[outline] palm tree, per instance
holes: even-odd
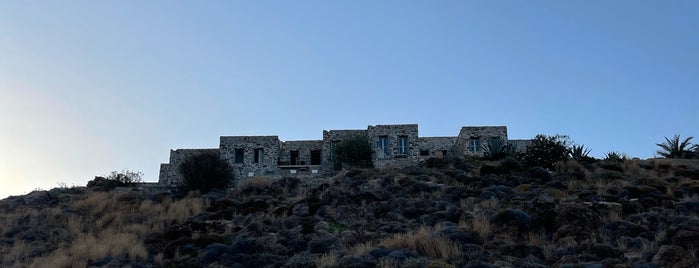
[[[691,158],[693,153],[692,150],[696,151],[699,147],[699,145],[692,145],[690,141],[694,138],[690,136],[681,142],[680,141],[680,135],[676,134],[672,139],[665,137],[666,142],[655,144],[662,149],[657,151],[658,154],[666,158]]]

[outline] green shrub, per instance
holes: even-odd
[[[336,170],[341,169],[343,163],[355,167],[368,168],[373,167],[371,146],[367,137],[363,135],[354,135],[346,138],[339,142],[333,149],[333,153],[335,157],[333,160],[333,166]]]
[[[484,153],[484,158],[490,160],[499,160],[512,155],[514,151],[512,145],[507,143],[506,141],[499,137],[491,139],[485,144],[481,146]]]
[[[109,191],[117,187],[130,186],[142,182],[142,173],[126,170],[120,171],[122,172],[113,171],[108,175],[101,177],[97,176],[95,179],[88,182],[87,187],[99,191]]]
[[[179,167],[179,171],[183,178],[182,190],[186,192],[197,190],[205,193],[214,188],[225,189],[233,184],[234,177],[232,168],[225,160],[221,159],[218,153],[201,153],[203,154],[194,155],[186,159]]]
[[[108,180],[112,181],[123,186],[133,185],[133,184],[142,182],[143,173],[134,171],[127,170],[123,170],[120,172],[113,171],[108,175],[104,177]]]
[[[531,144],[523,155],[523,163],[529,167],[541,166],[548,169],[552,169],[556,162],[561,161],[569,160],[569,151],[568,146],[570,142],[568,136],[564,135],[558,135],[550,136],[539,134],[533,140]]]
[[[604,160],[611,161],[622,161],[628,159],[628,157],[626,154],[614,151],[612,151],[607,153],[606,152]]]

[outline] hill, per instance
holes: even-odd
[[[558,163],[552,171],[537,167],[526,167],[512,158],[499,161],[431,161],[429,166],[394,169],[351,169],[310,181],[288,178],[256,177],[243,182],[231,191],[214,190],[206,194],[152,193],[135,188],[103,191],[90,187],[58,188],[0,200],[0,267],[356,267],[696,267],[699,261],[699,160],[600,160],[582,164],[574,161]]]

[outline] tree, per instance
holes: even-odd
[[[559,161],[564,161],[569,159],[569,151],[568,146],[570,143],[568,135],[558,135],[550,136],[539,134],[533,140],[531,145],[527,149],[523,156],[524,163],[530,167],[539,166],[550,169],[553,168],[554,164]]]
[[[680,142],[680,135],[676,134],[672,139],[665,137],[666,142],[662,143],[655,144],[661,148],[661,149],[657,151],[658,154],[666,158],[690,158],[694,157],[694,152],[699,150],[699,145],[696,144],[692,145],[691,141],[694,137],[689,137]]]
[[[347,137],[338,143],[333,149],[333,153],[335,157],[333,161],[333,165],[335,169],[340,169],[343,163],[359,167],[373,167],[372,156],[372,149],[367,137],[363,135],[355,135],[353,136]]]
[[[224,189],[232,185],[234,179],[233,170],[229,163],[219,157],[219,153],[201,153],[187,158],[179,167],[179,172],[182,176],[184,181],[182,187],[183,191],[189,191],[198,190],[205,193],[214,188]]]

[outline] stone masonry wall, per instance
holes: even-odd
[[[518,140],[508,140],[508,144],[512,145],[514,151],[517,152],[525,152],[530,145],[532,144],[532,140],[530,139],[520,139]]]
[[[291,161],[290,157],[291,155],[291,151],[298,151],[299,155],[296,165],[311,165],[311,151],[316,150],[321,151],[321,164],[322,162],[322,156],[323,140],[308,140],[304,141],[292,141],[282,142],[280,155],[279,156],[279,165],[290,165]]]
[[[418,137],[418,124],[402,124],[400,125],[384,125],[368,126],[367,133],[373,152],[374,166],[378,168],[390,165],[392,166],[401,167],[418,164],[420,139]],[[399,141],[400,137],[406,137],[408,140],[408,149],[406,154],[400,154]],[[387,138],[388,144],[388,154],[384,153],[379,146],[379,140],[381,136]]]
[[[214,153],[219,154],[219,148],[211,148],[209,149],[183,149],[171,150],[170,153],[169,163],[165,164],[161,164],[160,173],[159,184],[163,186],[177,186],[183,182],[181,175],[179,173],[179,168],[180,164],[184,162],[187,158],[192,156],[204,153]]]
[[[438,157],[444,157],[453,156],[454,152],[452,151],[457,140],[457,137],[423,137],[419,139],[419,144],[418,151],[427,151],[427,156],[420,154],[421,158]],[[446,150],[447,155],[443,155]]]
[[[281,143],[278,136],[222,136],[220,139],[220,150],[222,159],[226,161],[233,167],[236,178],[240,179],[255,176],[273,175],[277,173],[277,164],[281,147]],[[236,149],[242,149],[244,154],[242,163],[236,163],[235,159]],[[255,151],[261,149],[262,161],[258,162],[255,161]]]
[[[532,140],[508,140],[506,126],[489,126],[463,127],[457,137],[418,137],[418,124],[401,124],[397,125],[382,125],[368,126],[366,130],[323,130],[323,140],[287,141],[282,143],[277,136],[220,136],[220,147],[215,149],[185,149],[171,150],[169,163],[161,163],[159,186],[176,186],[182,182],[177,169],[184,159],[194,154],[206,152],[216,152],[234,168],[234,174],[238,180],[253,176],[278,176],[291,175],[299,177],[307,176],[311,177],[333,169],[333,145],[350,136],[358,135],[367,137],[372,149],[374,166],[379,168],[387,166],[402,167],[414,165],[430,157],[450,157],[483,156],[481,145],[485,145],[493,138],[500,138],[513,145],[516,151],[524,151]],[[320,165],[311,165],[312,161],[311,151],[320,150]],[[403,138],[407,139],[407,152],[400,153],[400,141]],[[298,160],[292,166],[291,151],[298,151]],[[477,150],[473,152],[470,147],[473,139],[479,142]],[[385,139],[386,151],[382,150],[379,141]],[[261,161],[255,161],[256,151],[261,157]]]
[[[462,127],[454,147],[454,151],[457,157],[466,156],[475,156],[479,157],[483,156],[483,150],[479,147],[475,152],[470,149],[470,141],[474,139],[478,140],[481,145],[487,144],[490,138],[500,138],[504,141],[507,141],[507,128],[504,126],[479,126],[475,127]]]

